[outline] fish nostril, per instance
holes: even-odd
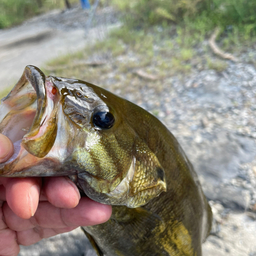
[[[81,98],[83,96],[82,93],[81,93],[77,91],[76,91],[75,95],[79,98]]]
[[[157,168],[157,174],[159,178],[163,181],[164,181],[164,172],[161,168]]]

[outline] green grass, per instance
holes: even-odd
[[[210,69],[216,70],[217,72],[221,72],[225,70],[227,67],[227,63],[225,61],[216,59],[207,58],[207,67]]]
[[[158,24],[178,23],[180,21],[186,16],[193,15],[196,11],[197,5],[200,0],[186,0],[182,1],[176,0],[139,0],[141,1],[134,0],[124,1],[116,0],[112,0],[112,2],[116,7],[125,14],[124,18],[124,22],[130,27],[146,27]]]
[[[256,2],[248,0],[182,0],[184,1],[176,0],[139,0],[141,1],[133,0],[126,1],[116,0],[112,0],[113,5],[119,10],[124,13],[124,22],[130,27],[136,28],[141,27],[145,27],[154,25],[179,24],[185,23],[203,32],[207,29],[212,29],[217,26],[223,27],[232,26],[234,27],[247,26],[245,33],[250,34],[256,31],[256,17],[255,13],[256,7]]]

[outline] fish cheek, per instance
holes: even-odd
[[[107,133],[103,131],[100,136],[97,132],[93,133],[92,132],[87,135],[87,139],[85,147],[80,147],[74,152],[73,157],[76,161],[81,174],[79,176],[83,179],[96,191],[100,193],[108,193],[116,188],[121,181],[127,174],[130,165],[132,160],[132,147],[134,143],[133,137],[129,136],[125,138],[126,132],[125,134],[123,129],[122,129],[115,131],[115,136],[113,132]],[[82,174],[84,169],[87,173]],[[126,139],[125,143],[122,142]]]

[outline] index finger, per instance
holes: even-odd
[[[28,219],[34,215],[37,209],[39,199],[41,183],[41,178],[1,178],[3,185],[5,188],[5,194],[6,200],[8,204],[15,214],[24,219]]]

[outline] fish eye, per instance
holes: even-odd
[[[93,116],[93,124],[97,127],[103,129],[109,129],[114,125],[115,119],[113,115],[109,112],[103,111],[99,111],[101,112],[96,112]]]

